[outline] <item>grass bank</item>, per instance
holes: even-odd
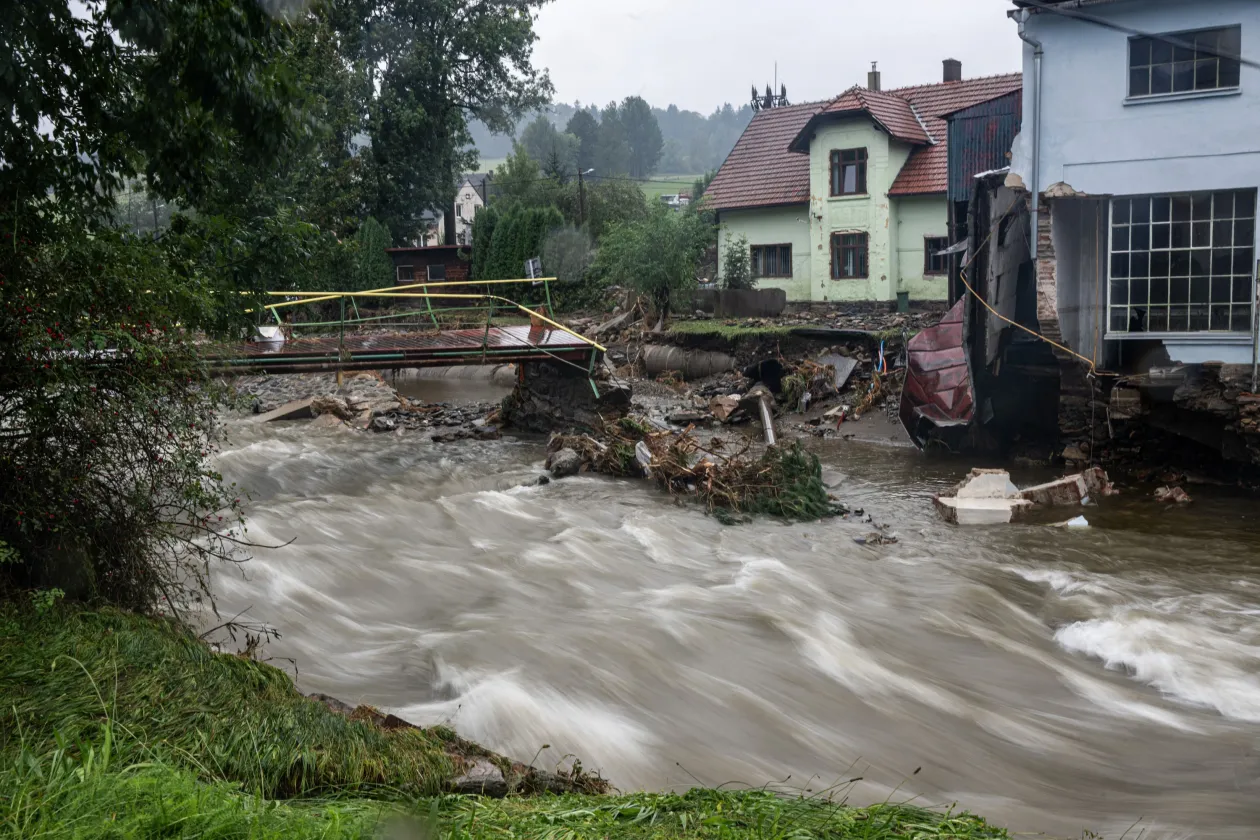
[[[108,611],[53,610],[44,614],[11,606],[0,609],[0,838],[300,838],[433,837],[547,840],[692,837],[857,840],[1005,840],[1007,834],[974,816],[945,814],[901,806],[850,808],[825,800],[775,796],[769,792],[695,790],[685,794],[511,796],[500,800],[447,794],[444,788],[460,757],[480,749],[445,729],[386,728],[337,713],[300,695],[282,671],[241,657],[216,654],[173,623]],[[494,762],[507,761],[480,750]]]
[[[751,338],[781,337],[790,335],[793,328],[800,325],[766,325],[748,324],[738,321],[727,322],[719,319],[708,319],[704,320],[673,321],[668,332],[678,335],[722,338],[729,341]]]

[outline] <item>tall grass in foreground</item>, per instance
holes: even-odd
[[[121,765],[111,753],[112,732],[108,724],[102,745],[64,745],[40,753],[24,750],[0,774],[0,837],[27,840],[38,838],[182,838],[271,840],[280,838],[337,840],[372,836],[385,810],[394,806],[370,800],[275,802],[241,792],[239,786],[222,782],[204,783],[195,774],[158,761]]]
[[[0,774],[0,838],[72,838],[254,840],[325,838],[331,840],[385,836],[399,840],[502,840],[578,840],[582,838],[720,838],[756,840],[1008,840],[1007,833],[969,815],[945,815],[907,806],[879,806],[857,809],[816,799],[784,798],[765,791],[694,790],[686,794],[640,794],[625,796],[567,796],[489,800],[452,796],[416,800],[406,805],[361,799],[269,801],[226,783],[204,783],[195,774],[158,762],[121,766],[112,762],[108,737],[100,750],[86,745],[39,754],[27,752]]]
[[[0,611],[0,758],[10,758],[23,747],[40,756],[70,744],[103,743],[103,726],[109,722],[117,736],[114,752],[119,763],[160,761],[195,773],[203,779],[236,783],[269,799],[384,789],[405,797],[440,793],[453,770],[444,746],[456,737],[447,729],[382,731],[368,723],[350,720],[300,695],[285,672],[238,656],[217,654],[188,631],[171,622],[112,611],[82,612],[66,609],[42,616],[26,612]]]

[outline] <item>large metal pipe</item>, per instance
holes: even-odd
[[[763,393],[758,400],[761,420],[763,427],[765,443],[769,446],[775,446],[777,441],[773,420],[773,415],[770,403],[770,398]]]
[[[1031,227],[1031,250],[1035,261],[1039,255],[1039,220],[1041,148],[1042,76],[1043,45],[1039,40],[1027,34],[1026,23],[1031,14],[1029,10],[1022,10],[1017,17],[1018,37],[1034,48],[1033,101],[1031,106],[1032,120],[1032,156],[1029,188],[1032,196],[1030,219]]]
[[[733,370],[735,366],[735,359],[730,355],[718,352],[695,350],[665,345],[647,345],[643,350],[643,362],[646,370],[652,377],[668,371],[680,372],[685,379],[696,379]]]

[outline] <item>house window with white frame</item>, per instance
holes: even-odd
[[[1111,203],[1108,331],[1113,334],[1225,331],[1250,332],[1254,292],[1257,191],[1243,190],[1115,198]]]

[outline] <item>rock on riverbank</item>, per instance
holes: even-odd
[[[310,374],[244,377],[233,383],[238,395],[242,397],[245,408],[256,414],[266,414],[284,406],[297,405],[301,417],[314,417],[316,424],[322,427],[342,426],[379,433],[402,431],[432,431],[431,439],[437,443],[466,439],[497,439],[500,435],[497,427],[484,419],[496,410],[497,405],[481,402],[456,405],[450,403],[424,404],[403,398],[378,373],[364,372],[346,375],[341,386],[337,385],[335,374]]]

